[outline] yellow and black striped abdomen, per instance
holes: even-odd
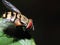
[[[16,12],[5,12],[2,17],[11,21],[18,24],[17,22],[21,23],[22,24],[23,23],[26,27],[28,23],[28,18],[25,16],[21,14],[17,14]]]

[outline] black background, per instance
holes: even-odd
[[[34,22],[35,29],[36,30],[31,32],[31,33],[33,36],[35,40],[37,45],[52,45],[57,44],[60,42],[58,41],[59,39],[60,34],[59,36],[60,24],[60,1],[54,0],[7,0],[9,1],[19,9],[22,13],[23,14],[29,18],[32,18]],[[0,12],[1,10],[0,14],[4,11],[5,11],[6,8],[4,6],[0,0]]]

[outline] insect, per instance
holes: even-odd
[[[34,31],[34,27],[32,19],[28,19],[27,17],[22,14],[21,13],[18,9],[9,2],[5,0],[2,0],[3,3],[6,7],[7,8],[13,12],[6,12],[3,14],[3,18],[5,18],[12,22],[15,22],[13,23],[17,26],[23,26],[21,25],[26,26],[27,29],[33,28]]]

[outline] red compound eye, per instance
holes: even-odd
[[[31,18],[30,20],[29,18],[29,24],[28,22],[27,29],[33,28],[32,27],[33,23]]]

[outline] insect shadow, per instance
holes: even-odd
[[[10,26],[6,29],[4,29],[4,32],[9,38],[12,37],[16,40],[13,41],[16,41],[22,39],[30,39],[31,37],[31,36],[28,30],[26,28],[26,31],[23,31],[22,26],[20,26],[14,27]]]

